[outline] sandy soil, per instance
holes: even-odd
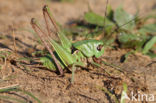
[[[33,68],[37,65],[28,65],[32,63],[28,62],[26,66],[23,66],[17,62],[18,58],[25,57],[25,56],[30,57],[33,52],[37,50],[42,50],[44,47],[38,44],[36,39],[33,34],[27,31],[32,30],[30,25],[30,21],[32,17],[36,17],[44,27],[44,23],[42,15],[42,8],[44,4],[48,4],[53,13],[55,18],[60,24],[65,25],[71,20],[76,19],[82,19],[84,14],[84,13],[88,11],[88,2],[92,9],[99,14],[104,15],[105,10],[106,2],[105,0],[76,0],[70,3],[53,1],[37,0],[1,0],[0,5],[0,50],[11,51],[11,55],[7,55],[7,61],[0,60],[2,67],[0,71],[0,87],[11,86],[9,85],[18,84],[24,90],[28,91],[32,93],[37,97],[44,103],[110,103],[114,102],[109,97],[101,88],[106,88],[114,92],[118,97],[121,92],[122,88],[122,83],[126,82],[131,90],[139,91],[139,90],[147,94],[155,94],[155,103],[156,101],[156,68],[156,63],[153,63],[155,60],[141,54],[131,55],[125,63],[120,62],[121,57],[129,50],[124,50],[120,49],[116,50],[107,50],[103,56],[105,61],[119,66],[125,70],[127,74],[126,75],[119,73],[109,66],[103,65],[103,67],[105,70],[93,67],[89,70],[80,70],[76,72],[75,79],[75,84],[69,88],[71,73],[65,73],[65,77],[60,77],[55,73],[41,68]],[[138,6],[140,12],[140,16],[143,16],[148,13],[154,8],[155,8],[156,2],[155,0],[137,0],[110,0],[109,2],[113,8],[117,8],[122,2],[124,8],[129,12],[134,14]],[[19,98],[26,98],[28,103],[35,102],[33,99],[25,95],[20,96],[13,94],[8,95],[13,95]],[[15,28],[14,33],[16,37],[16,47],[17,53],[14,53],[15,50],[14,45],[12,32],[12,28]],[[106,70],[110,71],[112,75],[108,76],[105,72]],[[8,101],[0,100],[1,103],[14,103]],[[132,74],[134,72],[138,73],[136,75]],[[134,81],[132,79],[133,77]]]

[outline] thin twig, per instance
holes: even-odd
[[[12,52],[12,50],[6,48],[2,48],[1,47],[0,52],[5,51]]]
[[[15,34],[14,29],[14,25],[12,29],[13,42],[15,55],[17,56],[17,52],[16,43]]]

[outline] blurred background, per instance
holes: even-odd
[[[79,19],[83,19],[84,15],[85,12],[89,11],[88,7],[98,14],[104,16],[105,12],[106,4],[106,0],[1,0],[0,3],[0,34],[2,35],[9,34],[13,31],[10,28],[14,27],[16,30],[16,37],[17,37],[24,42],[24,41],[31,44],[32,46],[32,41],[31,43],[30,39],[32,36],[32,34],[27,32],[26,30],[32,30],[30,23],[31,18],[33,17],[37,18],[40,22],[40,23],[44,24],[44,22],[42,14],[42,9],[43,5],[48,4],[54,16],[59,23],[65,25],[71,21],[72,20]],[[138,10],[139,12],[139,16],[142,17],[146,15],[156,8],[156,0],[108,0],[108,4],[112,5],[113,10],[122,5],[125,10],[129,13],[135,14]],[[5,44],[10,46],[11,43],[7,44],[9,42],[4,42],[7,43]],[[23,37],[25,38],[23,41]]]
[[[57,20],[58,21],[62,24],[64,24],[70,20],[70,19],[81,18],[83,17],[84,13],[88,11],[88,5],[90,5],[91,9],[97,13],[103,15],[104,15],[105,10],[106,6],[106,0],[61,0],[63,1],[59,0],[1,0],[0,3],[0,29],[1,31],[5,30],[8,26],[14,24],[14,26],[18,28],[25,27],[29,27],[30,19],[33,17],[37,17],[38,19],[42,19],[42,8],[44,4],[48,4],[53,13]],[[156,0],[108,0],[112,7],[115,8],[120,7],[118,6],[123,5],[124,8],[127,12],[132,13],[134,14],[138,9],[141,17],[142,15],[143,17],[144,13],[149,13],[151,10],[156,8]]]

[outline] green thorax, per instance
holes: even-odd
[[[86,57],[90,57],[94,56],[98,58],[98,57],[102,56],[102,55],[104,52],[104,48],[103,46],[101,50],[99,50],[97,49],[99,45],[103,45],[102,46],[104,45],[102,41],[98,40],[81,40],[83,41],[79,41],[75,43],[73,43],[73,47],[81,51]]]

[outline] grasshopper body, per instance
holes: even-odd
[[[43,13],[45,20],[47,28],[48,34],[47,34],[41,29],[39,25],[35,19],[32,19],[31,22],[33,28],[39,36],[42,41],[47,49],[51,55],[51,56],[44,57],[40,60],[45,64],[45,66],[54,70],[57,70],[57,67],[60,72],[60,74],[63,74],[63,70],[62,69],[66,67],[72,66],[72,73],[74,76],[75,66],[79,66],[84,67],[86,66],[86,63],[82,60],[95,56],[93,57],[99,58],[104,52],[104,45],[102,41],[96,40],[84,40],[73,43],[70,42],[70,41],[58,27],[48,7],[46,6],[44,6],[43,11]],[[61,43],[61,45],[51,38],[51,34],[49,28],[49,27],[46,16],[48,16],[54,26],[56,30]],[[50,49],[52,47],[54,51],[54,52]],[[54,53],[55,52],[56,55],[54,55]]]
[[[98,58],[98,57],[102,56],[102,55],[104,52],[103,41],[97,40],[82,40],[84,41],[79,41],[75,43],[73,43],[73,46],[77,49],[81,51],[86,57],[90,57],[94,56]]]
[[[90,58],[94,56],[94,57],[99,58],[104,53],[104,49],[103,42],[99,40],[85,40],[76,42],[71,44],[71,51],[67,51],[69,50],[67,49],[53,40],[51,40],[51,44],[59,57],[63,63],[63,66],[64,64],[67,68],[70,65],[77,64],[79,66],[85,67],[86,65],[87,64],[82,61],[85,59]],[[73,49],[75,50],[72,50]]]

